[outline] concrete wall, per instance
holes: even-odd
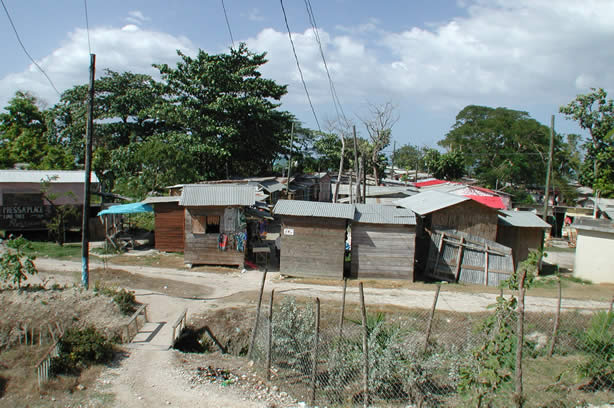
[[[574,269],[574,276],[597,283],[614,283],[614,263],[611,257],[614,252],[614,233],[584,230],[578,230],[575,262]]]

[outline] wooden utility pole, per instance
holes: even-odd
[[[358,159],[357,137],[356,132],[356,128],[354,124],[353,129],[354,151],[354,168],[357,179],[356,182],[356,187],[355,202],[361,203],[360,190],[360,177]]]
[[[293,145],[293,143],[294,123],[292,121],[291,130],[291,138],[290,151],[288,163],[287,183],[287,195],[289,195],[290,174],[291,170],[292,155]]]
[[[84,199],[82,215],[82,284],[85,289],[89,289],[89,218],[90,196],[91,168],[92,147],[93,131],[94,90],[95,70],[95,54],[90,54],[90,72],[89,89],[88,93],[89,97],[87,112],[87,121],[85,147],[85,168]]]
[[[391,162],[392,169],[391,174],[392,180],[395,180],[395,165],[394,167],[395,162],[394,162],[396,154],[396,141],[394,141],[393,144],[393,152]]]
[[[544,200],[544,211],[543,220],[547,222],[548,211],[549,193],[551,174],[552,163],[553,157],[554,129],[554,115],[552,115],[551,118],[550,134],[549,155],[547,171],[546,180]]]
[[[367,187],[367,181],[366,172],[367,174],[366,168],[364,154],[363,154],[361,158],[363,182],[363,187],[362,202],[366,204],[366,199],[367,191],[366,193]]]

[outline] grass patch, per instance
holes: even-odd
[[[574,253],[576,249],[573,247],[564,247],[553,246],[549,247],[546,247],[545,250],[546,254],[548,252],[557,252]]]
[[[81,243],[68,243],[61,246],[54,242],[31,241],[24,247],[23,252],[28,256],[56,258],[57,259],[80,259],[81,255]]]

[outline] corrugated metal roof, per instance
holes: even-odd
[[[283,184],[274,179],[273,180],[269,180],[260,182],[259,183],[265,191],[271,193],[284,190],[287,186]]]
[[[0,170],[0,183],[39,183],[51,179],[51,183],[84,183],[85,177],[85,172],[82,170],[6,170]],[[95,173],[91,172],[91,183],[98,183],[99,181]]]
[[[255,204],[256,187],[255,186],[231,184],[205,184],[201,185],[184,185],[179,205],[184,206],[231,206],[235,205],[242,206],[251,206]]]
[[[402,193],[408,196],[413,195],[418,193],[418,189],[413,187],[405,186],[380,186],[366,185],[366,193],[367,197],[381,196],[397,194]],[[339,184],[339,195],[349,195],[350,193],[349,184]],[[355,194],[356,185],[352,185],[352,194]],[[363,191],[363,186],[361,186],[361,195]],[[330,188],[334,189],[334,185]]]
[[[576,217],[572,226],[573,227],[580,231],[583,230],[596,231],[610,233],[614,233],[614,223],[612,220],[600,219],[596,219],[585,217]]]
[[[368,204],[355,204],[354,222],[377,224],[388,224],[411,225],[416,225],[416,221],[415,214],[410,210],[402,208],[396,208],[391,206]]]
[[[279,200],[272,211],[277,215],[299,216],[332,218],[353,219],[354,215],[354,206],[349,204],[318,202],[294,200]]]
[[[166,203],[173,202],[177,202],[181,201],[179,196],[159,196],[157,197],[146,197],[142,202],[142,203],[149,204]]]
[[[529,211],[517,211],[501,210],[499,216],[499,224],[501,225],[518,227],[531,228],[551,228],[551,226],[541,218],[534,213]]]
[[[437,191],[429,191],[421,193],[408,197],[404,198],[395,202],[396,205],[411,210],[417,214],[421,215],[425,215],[441,209],[445,208],[470,200],[469,198]]]

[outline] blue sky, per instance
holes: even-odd
[[[555,127],[560,133],[580,132],[575,124],[558,115],[558,107],[594,86],[614,90],[614,23],[614,2],[610,0],[434,0],[357,1],[343,0],[311,0],[329,69],[346,115],[356,122],[360,134],[366,135],[359,118],[367,116],[369,104],[394,103],[400,118],[391,133],[398,146],[406,143],[434,146],[453,125],[456,114],[466,105],[475,104],[524,110],[544,124],[550,124],[550,115],[557,113]],[[151,63],[175,63],[177,48],[191,55],[200,48],[211,53],[226,52],[231,44],[220,1],[88,0],[88,10],[92,52],[97,54],[97,75],[106,69],[157,74]],[[47,72],[60,91],[87,81],[89,58],[83,1],[4,0],[25,45],[32,56]],[[235,44],[244,40],[253,51],[267,51],[269,60],[262,70],[264,75],[288,86],[289,93],[282,101],[282,108],[293,113],[309,127],[316,128],[293,58],[279,1],[224,0]],[[283,0],[298,55],[320,124],[326,130],[326,122],[335,116],[326,76],[303,0]],[[4,106],[17,90],[29,90],[49,105],[56,103],[58,96],[21,50],[5,15],[1,9],[0,40],[3,58],[0,68],[0,106]]]

